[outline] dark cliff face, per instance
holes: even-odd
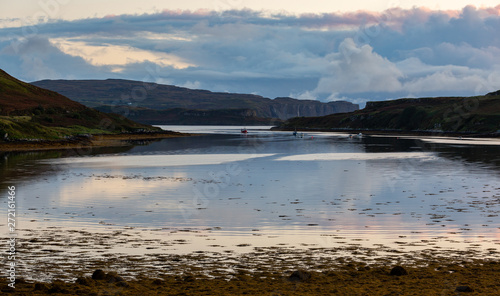
[[[31,83],[32,84],[55,91],[83,104],[91,107],[116,106],[120,105],[145,108],[156,110],[166,110],[176,108],[199,110],[216,110],[239,109],[252,110],[254,117],[279,119],[284,120],[294,117],[322,116],[340,112],[351,112],[359,109],[358,105],[343,101],[326,103],[309,100],[299,100],[291,98],[277,98],[273,100],[256,95],[228,93],[218,93],[205,90],[195,90],[168,85],[146,83],[138,81],[118,80],[110,79],[106,80],[45,80]]]
[[[336,113],[346,113],[355,111],[359,109],[359,105],[344,101],[340,101],[324,103],[322,102],[310,100],[298,100],[290,98],[276,98],[270,106],[270,116],[284,120],[295,117],[314,117],[323,116]]]

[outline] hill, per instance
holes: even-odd
[[[495,133],[500,130],[500,90],[483,96],[467,97],[449,97],[431,98],[401,99],[388,101],[368,102],[365,108],[351,113],[336,114],[322,117],[304,118],[294,118],[287,121],[280,126],[281,129],[296,129],[347,130],[380,130],[406,132],[434,132],[439,133],[444,132],[467,133]]]
[[[325,103],[311,100],[300,100],[289,98],[281,98],[271,99],[256,95],[214,92],[203,90],[196,90],[174,86],[136,81],[113,79],[106,80],[44,80],[35,82],[31,84],[55,91],[87,106],[104,110],[119,109],[120,105],[135,108],[133,117],[135,121],[151,123],[151,114],[155,113],[156,124],[171,124],[173,120],[161,113],[170,114],[174,113],[173,109],[197,112],[213,110],[219,110],[221,115],[233,113],[230,117],[235,117],[234,110],[252,115],[257,122],[265,121],[270,122],[270,118],[284,120],[297,116],[321,116],[341,112],[348,112],[360,109],[358,105],[343,101]],[[182,117],[184,124],[192,123],[191,117]],[[150,110],[163,110],[158,113]],[[223,116],[218,121],[225,121]]]
[[[140,130],[157,130],[157,128],[137,123],[114,114],[106,114],[90,108],[69,99],[53,91],[48,90],[20,81],[0,69],[0,140],[13,139],[59,139],[78,134],[85,134],[129,132]]]
[[[167,125],[240,125],[249,126],[253,125],[270,126],[280,124],[284,121],[277,119],[273,119],[258,117],[255,111],[248,109],[227,109],[205,110],[174,108],[162,110],[158,110],[136,107],[127,107],[128,119],[146,124]],[[95,107],[102,112],[113,112],[113,108],[109,106]]]

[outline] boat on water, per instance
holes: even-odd
[[[242,128],[241,131],[241,133],[245,134],[249,133],[248,132],[246,128]]]

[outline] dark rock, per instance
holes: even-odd
[[[79,277],[81,278],[76,278],[78,279],[74,282],[81,285],[90,286],[91,283],[90,282],[89,278],[83,277]]]
[[[46,285],[48,284],[42,283],[36,283],[34,286],[34,291],[48,291],[49,289],[50,288]]]
[[[455,291],[458,292],[474,292],[474,291],[471,287],[467,286],[458,286]]]
[[[163,281],[159,279],[155,279],[152,283],[154,285],[163,285],[164,282]]]
[[[97,269],[97,271],[96,269],[92,275],[92,279],[97,280],[104,280],[106,275],[106,274],[103,270],[99,269]]]
[[[191,282],[195,281],[195,278],[193,276],[189,275],[187,277],[186,275],[183,279],[183,281],[187,282]]]
[[[390,275],[393,276],[399,276],[408,275],[408,272],[403,267],[399,266],[395,266],[390,272]]]
[[[117,282],[116,285],[116,286],[121,287],[129,287],[129,284],[128,283],[124,281],[119,281],[121,282]]]
[[[306,281],[310,279],[311,277],[311,273],[306,271],[300,270],[296,270],[298,271],[295,271],[290,275],[288,279],[291,281]]]
[[[106,274],[105,275],[104,279],[109,283],[121,282],[125,281],[124,279],[115,272],[110,272]]]

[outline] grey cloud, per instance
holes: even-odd
[[[48,39],[41,36],[37,36],[27,39],[16,40],[15,43],[9,42],[0,50],[0,65],[11,64],[15,67],[6,69],[9,73],[26,81],[30,81],[42,79],[72,78],[93,77],[100,77],[104,78],[102,72],[109,72],[110,69],[99,67],[97,68],[89,65],[81,58],[68,55],[64,53],[52,44]]]
[[[152,67],[158,70],[156,78],[178,85],[196,85],[216,91],[250,92],[270,97],[294,94],[298,96],[321,99],[346,98],[360,102],[367,99],[413,95],[417,96],[438,94],[469,95],[477,91],[479,85],[482,89],[500,88],[499,74],[500,62],[500,17],[497,10],[467,7],[457,13],[419,9],[391,9],[381,13],[366,12],[292,15],[283,13],[270,15],[266,12],[247,10],[216,12],[165,11],[156,14],[128,15],[70,21],[60,21],[36,25],[36,36],[25,40],[22,28],[0,28],[0,66],[26,80],[45,78],[101,78],[114,77],[144,80]],[[84,59],[66,54],[49,41],[55,37],[97,45],[129,46],[143,50],[167,53],[179,57],[195,66],[183,69],[159,66],[150,61],[123,65],[121,73],[112,72],[110,67],[89,65]],[[4,36],[17,36],[25,42],[17,53],[9,52],[9,40]]]
[[[402,88],[400,80],[404,75],[393,63],[373,52],[371,47],[368,45],[357,47],[352,39],[346,39],[340,46],[340,52],[331,55],[327,57],[330,61],[329,71],[331,76],[324,77],[319,81],[318,86],[315,92],[322,93],[332,92],[349,93],[359,93],[371,91],[373,92],[386,91],[398,91]]]
[[[417,57],[426,63],[438,65],[463,65],[469,67],[474,67],[487,69],[492,67],[499,62],[500,48],[489,45],[486,47],[476,48],[467,43],[455,44],[444,42],[445,43],[438,44],[433,48],[420,48],[404,53],[408,57]]]

